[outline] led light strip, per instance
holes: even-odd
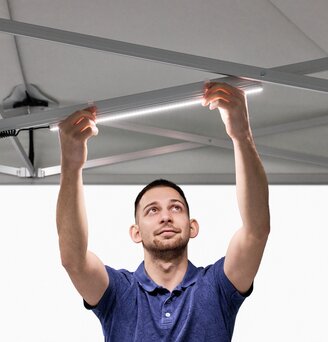
[[[189,100],[176,103],[169,104],[159,105],[152,107],[140,109],[133,110],[126,112],[116,114],[106,115],[106,112],[101,112],[97,115],[100,117],[96,119],[96,123],[100,123],[110,121],[116,120],[127,119],[138,116],[142,116],[152,114],[157,114],[155,113],[170,111],[183,108],[201,104],[202,99],[196,99],[192,100]]]
[[[199,97],[193,99],[181,101],[173,103],[158,105],[132,110],[123,111],[118,113],[110,113],[106,110],[102,110],[98,111],[97,115],[96,124],[100,123],[118,120],[122,120],[131,118],[141,116],[180,109],[192,106],[199,105],[202,103],[202,96],[197,96]],[[245,89],[245,94],[248,95],[259,93],[263,91],[263,87],[260,85],[249,89]],[[58,124],[50,125],[50,131],[58,131]],[[92,103],[92,105],[96,105],[96,103]]]
[[[200,104],[203,97],[204,81],[193,83],[145,92],[97,101],[93,103],[97,108],[97,119],[99,123],[107,121],[129,118],[136,116],[145,115],[171,110],[176,110],[187,106]],[[89,102],[63,107],[39,110],[34,108],[30,115],[22,115],[17,109],[8,111],[8,118],[0,120],[0,131],[15,130],[26,128],[34,128],[42,126],[50,126],[54,131],[57,125],[72,113],[90,106]],[[245,79],[230,77],[225,77],[208,81],[213,82],[224,82],[242,90],[248,95],[262,91],[262,87],[261,83]]]

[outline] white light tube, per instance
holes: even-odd
[[[193,99],[187,100],[166,104],[147,107],[133,110],[122,111],[121,113],[110,113],[105,110],[101,110],[97,113],[96,124],[100,123],[117,120],[128,119],[134,117],[142,116],[146,115],[175,110],[192,106],[199,105],[202,103],[202,96]],[[258,85],[258,86],[243,90],[247,96],[248,95],[259,93],[263,91],[262,85]],[[50,131],[58,131],[58,124],[54,124],[50,125]],[[96,103],[93,105],[97,105]]]
[[[139,116],[151,114],[155,114],[161,112],[170,111],[191,106],[201,104],[202,100],[200,97],[200,99],[196,99],[179,102],[170,104],[160,105],[139,109],[126,111],[121,113],[113,114],[105,111],[101,111],[97,112],[96,124],[111,121],[123,119],[130,119],[128,118]],[[58,124],[53,124],[49,126],[51,131],[58,131]]]
[[[101,112],[97,115],[101,116],[97,119],[96,118],[96,123],[101,123],[103,122],[124,119],[128,119],[132,117],[141,116],[151,114],[157,114],[155,113],[170,111],[187,107],[201,104],[202,100],[201,97],[197,99],[189,100],[168,104],[158,105],[146,108],[138,109],[134,110],[130,110],[126,112],[115,114],[106,115],[106,112]]]
[[[251,95],[263,92],[263,86],[259,85],[259,86],[252,88],[244,90],[244,93],[247,95]]]

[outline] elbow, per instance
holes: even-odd
[[[267,239],[268,239],[269,236],[271,231],[270,219],[267,220],[267,221],[263,223],[260,230],[261,232],[262,238]]]
[[[263,221],[251,224],[248,227],[248,229],[246,228],[251,236],[257,240],[262,241],[267,240],[269,236],[271,229],[270,224],[270,220],[263,220]]]
[[[62,267],[65,267],[63,268],[68,269],[72,267],[72,261],[71,263],[68,259],[61,257],[61,263]]]
[[[269,237],[271,229],[270,224],[269,224],[263,227],[263,234],[266,239]]]
[[[63,256],[63,254],[61,254],[61,263],[62,267],[63,267],[67,270],[72,269],[74,264],[74,263],[71,259],[66,256]]]
[[[68,243],[63,239],[59,238],[59,247],[61,263],[64,268],[68,271],[73,271],[81,269],[85,263],[86,257],[86,249],[84,246],[82,247],[71,244],[73,243]]]
[[[268,213],[268,217],[263,220],[258,227],[258,231],[260,236],[267,239],[270,233],[271,229],[270,221],[270,217]]]
[[[257,231],[265,238],[267,238],[269,235],[271,230],[270,217],[270,212],[269,207],[268,207],[265,215],[263,215],[261,220],[258,224],[258,229]]]
[[[78,273],[81,269],[82,268],[84,263],[81,258],[74,258],[74,257],[61,254],[61,263],[63,268],[69,273]]]

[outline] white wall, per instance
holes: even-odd
[[[0,342],[88,342],[103,341],[101,327],[96,317],[83,308],[81,299],[74,289],[60,264],[55,223],[55,209],[58,186],[15,187],[0,187],[1,232],[0,245],[0,268],[1,272],[0,291]],[[272,231],[263,262],[256,280],[254,293],[242,306],[235,327],[234,342],[274,342],[278,341],[317,342],[328,341],[327,320],[327,263],[328,259],[327,208],[328,186],[289,187],[272,186],[270,193]],[[90,228],[90,248],[100,256],[104,262],[114,267],[135,270],[142,258],[141,246],[133,244],[128,235],[128,229],[133,220],[133,201],[141,186],[91,186],[85,188]],[[211,264],[224,254],[229,240],[235,230],[240,224],[235,195],[235,188],[230,186],[183,186],[189,200],[192,214],[201,224],[201,233],[190,245],[190,258],[196,266]]]

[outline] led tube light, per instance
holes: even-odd
[[[162,112],[170,111],[198,105],[202,104],[202,97],[198,98],[174,103],[159,105],[142,109],[130,110],[131,111],[116,114],[106,115],[106,112],[99,112],[97,115],[96,124],[100,123],[117,120],[128,119],[135,117],[142,116],[150,114],[154,114]],[[263,91],[263,86],[258,86],[257,88],[253,88],[245,91],[246,95],[259,93]]]
[[[97,124],[111,120],[126,119],[142,115],[147,115],[164,111],[175,110],[189,106],[200,105],[203,97],[204,81],[194,83],[130,95],[99,101],[93,103],[97,108]],[[54,131],[59,123],[74,112],[90,106],[90,104],[87,103],[58,108],[45,109],[38,112],[34,112],[29,115],[23,115],[0,120],[0,131],[11,129],[32,128],[47,125]],[[244,91],[247,95],[256,93],[263,90],[261,83],[250,80],[242,79],[231,77],[225,77],[217,79],[211,80],[209,82],[225,82]]]
[[[141,109],[131,110],[130,111],[121,113],[108,115],[108,112],[104,111],[105,112],[98,111],[97,113],[96,124],[111,121],[117,120],[128,119],[134,117],[146,115],[151,114],[155,114],[161,112],[169,111],[197,105],[201,105],[202,99],[194,99],[192,100],[186,101],[169,104],[164,105],[160,105]],[[49,126],[51,131],[58,131],[58,124],[53,124]]]
[[[96,124],[110,121],[119,120],[129,119],[135,117],[142,116],[150,114],[157,114],[155,113],[170,111],[202,104],[202,97],[198,98],[174,103],[160,105],[139,109],[132,110],[125,112],[114,114],[109,115],[107,111],[98,111],[96,120]],[[254,94],[264,91],[262,86],[259,86],[251,89],[245,90],[245,95]],[[49,126],[51,131],[58,131],[58,124],[53,124]],[[93,102],[92,105],[96,105]]]

